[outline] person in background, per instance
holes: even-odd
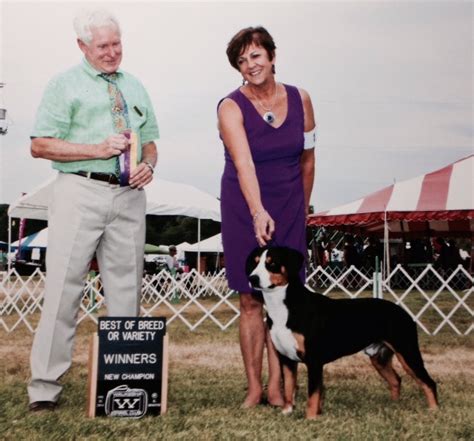
[[[344,262],[346,267],[355,266],[357,269],[360,265],[360,256],[357,249],[354,236],[350,234],[346,234],[344,240],[344,246],[343,250],[344,256]]]
[[[169,249],[169,253],[166,257],[166,261],[167,267],[170,273],[174,275],[180,272],[179,264],[176,255],[177,255],[177,251],[176,246],[170,244]]]
[[[152,180],[157,158],[157,149],[154,141],[159,135],[152,104],[144,88],[136,78],[120,69],[122,58],[121,32],[118,21],[108,11],[89,11],[77,16],[74,22],[78,45],[84,56],[80,64],[52,79],[45,90],[32,134],[31,150],[33,157],[51,160],[54,168],[59,172],[54,185],[49,214],[49,230],[45,295],[41,317],[35,336],[31,353],[31,378],[28,388],[31,411],[55,410],[62,388],[58,380],[70,368],[77,316],[90,263],[96,251],[104,288],[108,314],[112,316],[137,316],[142,278],[145,235],[145,194],[141,189]],[[134,147],[138,163],[133,171],[123,165]]]
[[[462,264],[462,260],[460,255],[460,251],[454,239],[449,239],[448,242],[449,249],[448,253],[447,264],[447,269],[452,270],[456,269],[461,262]]]
[[[367,269],[375,270],[376,266],[376,259],[378,258],[379,265],[379,269],[381,268],[383,257],[383,246],[378,238],[374,236],[370,236],[367,241],[368,243],[364,249],[362,255],[362,266]]]
[[[275,81],[276,47],[272,37],[264,27],[250,27],[241,30],[232,38],[227,48],[228,61],[242,76],[242,85],[218,103],[218,119],[219,131],[225,147],[225,167],[221,182],[221,194],[222,234],[227,276],[229,287],[240,293],[240,343],[248,385],[247,395],[243,403],[244,408],[252,407],[263,401],[262,373],[263,353],[266,344],[269,364],[269,374],[267,400],[270,405],[283,406],[279,360],[264,323],[262,298],[250,289],[245,270],[246,258],[254,248],[272,243],[297,249],[306,256],[307,252],[305,227],[314,177],[315,124],[312,104],[309,94],[302,89]]]
[[[436,253],[435,258],[434,266],[437,270],[440,268],[444,270],[448,269],[450,265],[450,252],[448,243],[441,237],[437,237],[435,240],[434,245]]]
[[[341,268],[343,265],[343,251],[338,249],[334,241],[330,241],[328,246],[330,251],[330,267],[333,268]]]

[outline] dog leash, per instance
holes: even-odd
[[[278,247],[279,247],[279,246],[278,242],[274,239],[273,238],[269,240],[265,246],[265,248]]]

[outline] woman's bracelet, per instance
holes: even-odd
[[[267,210],[263,209],[258,211],[253,215],[252,220],[254,224],[258,218],[262,213],[267,212],[265,211]]]

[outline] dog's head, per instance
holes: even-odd
[[[270,247],[268,248],[257,248],[248,256],[246,264],[246,272],[249,279],[250,286],[254,289],[259,290],[270,290],[278,286],[283,286],[288,284],[292,279],[297,278],[304,261],[304,257],[299,251],[285,247]]]

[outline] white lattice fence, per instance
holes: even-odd
[[[474,280],[467,270],[460,265],[453,270],[445,271],[441,269],[435,269],[432,264],[419,268],[406,268],[398,264],[384,280],[380,279],[380,291],[373,287],[376,274],[369,274],[352,266],[348,268],[317,267],[312,270],[307,279],[307,284],[314,290],[333,297],[348,297],[353,298],[372,295],[376,297],[383,297],[402,306],[425,333],[435,336],[442,329],[448,327],[459,335],[467,335],[471,333],[474,327],[473,318],[474,301],[472,297]]]
[[[45,278],[43,273],[38,269],[31,275],[25,278],[19,275],[15,269],[13,269],[2,277],[0,285],[0,323],[4,329],[8,332],[15,330],[20,324],[24,324],[32,332],[34,332],[34,327],[30,320],[34,313],[41,310],[41,302],[43,295]],[[7,323],[7,316],[10,320]]]
[[[206,320],[210,320],[222,330],[227,329],[239,316],[239,310],[230,299],[235,293],[228,288],[224,270],[214,274],[199,274],[195,269],[176,278],[164,270],[152,276],[148,275],[143,278],[141,301],[141,316],[165,315],[169,324],[178,318],[191,330],[194,330]],[[13,331],[23,324],[34,333],[39,314],[33,314],[41,312],[44,289],[45,275],[38,270],[29,277],[23,277],[13,270],[8,273],[3,274],[0,284],[0,324],[8,333]],[[78,323],[88,319],[97,323],[100,310],[105,306],[106,300],[104,296],[100,276],[89,277],[86,283],[78,317]]]
[[[224,270],[214,274],[199,274],[194,268],[189,273],[185,273],[178,278],[174,277],[166,271],[161,271],[157,274],[145,278],[142,293],[141,312],[143,316],[149,316],[169,313],[168,324],[178,318],[191,330],[195,330],[199,326],[207,319],[211,320],[222,330],[226,329],[239,317],[239,310],[229,299],[235,293],[228,289]],[[207,299],[212,299],[212,302],[204,301]]]
[[[417,273],[411,274],[399,264],[382,283],[383,290],[387,299],[392,300],[406,309],[422,330],[431,335],[435,335],[444,327],[448,326],[458,335],[467,335],[473,330],[473,301],[471,297],[473,290],[473,278],[465,268],[460,265],[453,270],[442,274],[430,264]],[[431,323],[431,327],[426,323]]]
[[[97,317],[99,310],[106,304],[106,300],[103,294],[103,290],[100,275],[93,275],[88,277],[83,292],[83,296],[80,305],[80,309],[78,319],[78,324],[84,320],[89,319],[96,323],[98,322]]]
[[[31,276],[21,276],[14,268],[9,272],[4,274],[0,283],[0,324],[7,332],[11,332],[18,328],[21,324],[25,325],[31,332],[34,332],[39,313],[42,309],[42,302],[44,294],[45,275],[37,268]],[[102,293],[100,276],[98,276],[88,278],[84,288],[84,292],[78,316],[78,324],[87,318],[97,321],[95,314],[106,303]]]
[[[353,266],[346,268],[334,268],[317,266],[307,277],[307,285],[316,291],[320,292],[325,295],[329,295],[339,292],[351,298],[355,298],[372,290],[373,282],[373,274],[366,274],[361,270]]]
[[[344,268],[317,267],[309,270],[307,283],[312,289],[332,297],[359,297],[382,296],[399,304],[406,309],[424,332],[435,335],[442,329],[447,327],[459,335],[468,335],[473,329],[473,278],[461,265],[452,272],[444,273],[428,265],[416,273],[399,265],[380,284],[382,291],[374,290],[374,274],[354,267]],[[239,318],[239,311],[232,297],[236,294],[228,288],[224,270],[214,274],[199,274],[195,269],[176,278],[164,270],[156,274],[145,276],[143,280],[141,302],[141,315],[146,316],[166,315],[169,324],[178,318],[189,330],[194,330],[205,322],[211,322],[224,331]],[[42,303],[45,277],[38,269],[29,277],[20,276],[16,270],[3,274],[0,280],[0,325],[8,332],[12,332],[22,324],[34,333]],[[100,276],[94,276],[87,280],[77,322],[88,320],[97,322],[98,312],[102,313],[105,302]]]

